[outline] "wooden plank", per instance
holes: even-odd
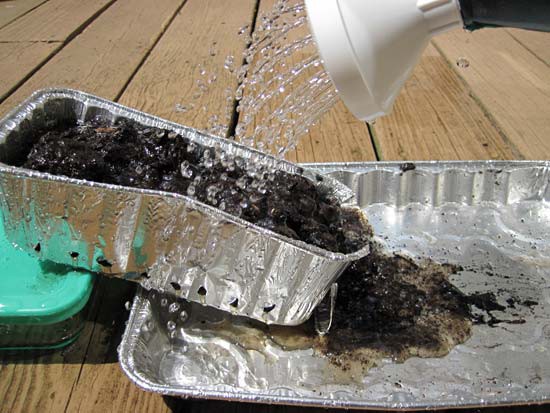
[[[530,31],[517,29],[508,29],[509,34],[513,37],[536,56],[548,65],[550,65],[550,33]]]
[[[472,92],[496,122],[498,126],[526,159],[547,159],[550,155],[550,86],[550,67],[534,55],[517,41],[505,30],[482,30],[472,33],[455,31],[436,38],[435,43],[451,64],[461,57],[466,58],[470,63],[469,67],[461,68],[455,66],[456,70],[468,84]]]
[[[119,279],[106,279],[102,279],[104,294],[99,314],[96,320],[96,328],[92,337],[82,370],[75,384],[66,408],[66,412],[89,412],[114,411],[122,413],[168,412],[170,411],[159,394],[142,391],[127,379],[119,366],[116,350],[120,342],[128,315],[124,303],[133,299],[136,285]]]
[[[6,113],[36,90],[42,88],[56,86],[80,89],[110,99],[115,99],[168,24],[176,10],[183,4],[184,0],[169,0],[161,2],[152,9],[146,0],[133,1],[119,0],[80,35],[66,46],[0,106],[0,115]],[[5,65],[15,65],[14,61],[8,60]]]
[[[132,299],[136,285],[117,279],[100,278],[95,303],[82,334],[76,343],[62,351],[55,351],[40,357],[33,353],[24,353],[20,355],[4,356],[0,359],[0,411],[13,413],[40,412],[52,412],[50,413],[81,411],[85,412],[112,411],[111,407],[116,403],[120,412],[161,412],[168,411],[160,395],[141,391],[124,376],[117,362],[116,348],[120,340],[128,313],[123,306],[125,302]],[[86,364],[82,366],[84,359]]]
[[[168,413],[172,411],[166,404],[162,396],[156,393],[147,392],[138,388],[123,373],[117,360],[112,362],[97,364],[85,364],[85,370],[78,386],[73,390],[66,412],[86,412],[93,413],[98,412],[143,413]],[[93,340],[92,345],[100,344]],[[115,348],[111,350],[112,354],[116,352]]]
[[[6,97],[6,95],[20,84],[32,71],[36,67],[49,57],[53,53],[61,47],[60,43],[41,43],[0,43],[0,73],[2,73],[2,77],[0,77],[0,100]]]
[[[0,30],[0,42],[49,41],[64,41],[80,27],[95,16],[99,12],[115,0],[98,0],[92,1],[70,0],[50,0],[42,6],[37,8],[29,13],[13,22]]]
[[[287,159],[294,162],[327,162],[350,161],[371,161],[376,159],[368,128],[365,123],[356,119],[347,109],[343,103],[339,102],[333,108],[320,118],[318,123],[310,128],[309,132],[301,138],[296,149],[286,155]],[[260,15],[270,12],[278,0],[262,0],[260,4]],[[306,27],[302,29],[292,31],[288,38],[289,41],[300,36],[304,37],[310,33]],[[302,59],[309,56],[293,53],[292,64],[297,64]],[[257,21],[262,21],[260,16]],[[278,103],[274,102],[274,106]]]
[[[34,10],[0,30],[0,71],[3,75],[0,81],[0,103],[36,70],[62,47],[65,40],[86,25],[88,21],[103,10],[111,0],[101,0],[97,2],[86,2],[85,7],[78,7],[76,0],[53,0]]]
[[[53,356],[51,357],[40,357],[23,361],[19,364],[10,363],[3,360],[0,369],[1,378],[0,385],[0,394],[2,394],[2,411],[11,412],[25,412],[32,411],[53,412],[63,411],[69,393],[59,394],[55,389],[64,386],[70,387],[80,368],[80,365],[63,364],[62,358]]]
[[[120,99],[120,103],[196,128],[206,129],[213,123],[209,118],[215,115],[224,124],[225,114],[232,110],[232,102],[227,100],[226,89],[235,90],[237,83],[236,77],[224,69],[224,62],[227,56],[235,56],[235,63],[240,61],[245,45],[245,40],[238,34],[239,28],[251,22],[256,0],[233,0],[229,8],[227,3],[216,0],[188,0],[181,13],[174,21]],[[194,108],[185,112],[177,112],[174,106],[179,103],[185,105],[193,104]],[[208,89],[201,93],[197,85],[199,79]],[[208,85],[208,79],[214,76],[216,80]],[[196,93],[201,95],[193,97]]]
[[[367,125],[363,122],[356,119],[347,109],[343,103],[339,102],[335,107],[324,115],[317,124],[313,126],[308,134],[301,139],[296,150],[295,161],[300,162],[343,162],[366,161],[376,161],[376,156]]]
[[[49,62],[1,107],[2,112],[12,107],[17,100],[26,97],[33,90],[43,87],[57,85],[76,87],[84,86],[87,90],[113,98],[121,92],[133,72],[161,34],[166,26],[182,4],[184,0],[169,0],[160,3],[152,9],[148,0],[120,0]],[[140,395],[136,398],[127,398],[155,411],[160,411],[164,404],[160,396],[139,391],[123,377],[116,362],[116,346],[111,345],[121,337],[115,335],[123,328],[123,322],[119,322],[114,330],[105,312],[109,307],[102,304],[102,315],[98,324],[87,322],[86,331],[69,353],[56,352],[47,357],[35,358],[31,355],[24,359],[15,358],[3,359],[0,369],[0,399],[2,403],[1,411],[20,412],[35,411],[54,412],[65,411],[74,387],[81,400],[84,393],[91,404],[83,407],[86,411],[96,411],[93,405],[107,402],[106,394],[113,394],[89,385],[88,374],[96,376],[100,373],[113,378],[119,402],[126,398],[125,393]],[[87,357],[86,353],[93,329],[93,351]],[[116,301],[120,311],[127,296],[110,301]],[[86,355],[87,368],[83,373],[81,365]],[[79,377],[84,379],[84,388],[78,385]],[[121,288],[106,288],[111,292]],[[96,366],[99,362],[106,365]]]
[[[519,154],[506,140],[470,94],[469,90],[440,54],[433,46],[429,46],[424,54],[420,63],[397,100],[392,114],[379,119],[373,127],[376,142],[380,157],[385,160],[397,160],[507,159],[518,158]]]
[[[4,1],[0,2],[0,29],[6,25],[17,18],[42,4],[48,0],[12,0],[10,1]]]

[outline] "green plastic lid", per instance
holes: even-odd
[[[91,294],[93,287],[93,275],[89,273],[70,271],[65,267],[41,262],[37,259],[13,247],[6,238],[2,219],[0,219],[0,324],[51,324],[61,322],[73,316],[84,308]]]

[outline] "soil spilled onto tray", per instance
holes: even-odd
[[[455,266],[437,263],[426,259],[420,262],[398,255],[388,255],[373,243],[371,254],[351,265],[338,280],[339,287],[332,327],[327,335],[321,337],[315,332],[312,320],[298,327],[270,326],[242,317],[231,317],[218,310],[205,308],[195,304],[187,327],[205,332],[211,331],[217,336],[246,349],[262,351],[269,341],[288,351],[313,349],[319,356],[327,358],[335,369],[352,377],[360,377],[383,360],[390,359],[400,363],[412,357],[444,357],[457,345],[465,342],[471,337],[473,324],[483,324],[494,328],[499,322],[520,323],[521,319],[500,321],[494,313],[513,315],[513,310],[520,305],[531,307],[537,303],[509,299],[501,304],[493,293],[464,294],[449,281],[449,277],[462,269]]]
[[[319,352],[328,356],[332,363],[348,370],[358,362],[362,369],[367,369],[377,364],[380,360],[388,358],[401,362],[413,356],[426,357],[443,357],[455,346],[466,341],[470,337],[473,317],[471,310],[472,301],[470,297],[462,293],[450,283],[449,276],[457,272],[459,268],[427,261],[420,264],[399,255],[386,256],[375,247],[374,252],[367,257],[352,264],[339,280],[339,288],[332,328],[327,336],[319,338],[317,348]]]
[[[321,176],[314,182],[302,176],[277,170],[260,159],[246,159],[228,153],[217,147],[202,146],[172,131],[144,126],[127,119],[120,119],[113,125],[108,122],[99,120],[41,130],[37,136],[23,167],[60,176],[137,188],[158,190],[185,195],[282,235],[334,252],[349,253],[359,250],[367,243],[370,236],[365,220],[354,210],[343,208]]]

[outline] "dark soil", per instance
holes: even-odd
[[[382,358],[387,357],[403,360],[413,355],[428,356],[443,356],[455,345],[464,342],[471,334],[471,318],[470,305],[465,295],[453,286],[448,279],[450,273],[456,271],[455,267],[431,263],[421,266],[409,259],[399,256],[388,256],[380,253],[375,246],[373,251],[369,256],[355,262],[349,267],[339,280],[339,288],[332,329],[324,341],[324,351],[330,355],[336,363],[344,365],[351,360],[364,362],[370,367],[372,363]]]
[[[243,160],[191,143],[188,139],[168,130],[148,127],[123,119],[112,125],[106,122],[98,121],[69,125],[63,128],[55,127],[41,132],[23,165],[25,168],[67,177],[131,187],[166,191],[186,195],[280,234],[335,252],[350,253],[358,250],[366,244],[370,235],[364,220],[352,211],[342,208],[322,182],[321,176],[316,184],[301,176],[278,171],[269,171],[249,165]]]
[[[353,263],[338,280],[339,287],[332,327],[328,335],[320,341],[320,352],[328,355],[335,364],[345,369],[358,363],[364,368],[370,368],[383,358],[392,358],[401,362],[411,356],[440,357],[445,355],[456,345],[464,342],[470,337],[472,324],[483,324],[493,327],[501,323],[521,324],[523,319],[503,321],[498,319],[493,312],[505,313],[519,304],[529,307],[530,302],[517,302],[500,305],[494,293],[482,293],[464,294],[449,281],[449,276],[462,269],[455,266],[439,264],[428,260],[418,263],[400,255],[385,255],[377,245],[371,244],[371,255]]]

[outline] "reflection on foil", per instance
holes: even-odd
[[[321,171],[340,179],[356,192],[360,204],[373,226],[377,239],[386,250],[420,260],[427,258],[462,267],[450,280],[465,294],[493,293],[504,310],[479,311],[482,323],[473,325],[471,338],[442,358],[411,358],[400,364],[387,358],[366,372],[352,364],[346,370],[334,365],[328,357],[321,357],[306,332],[279,332],[285,339],[274,339],[267,325],[180,302],[185,312],[181,322],[169,323],[170,301],[149,301],[144,291],[137,296],[120,351],[120,361],[125,372],[142,388],[174,395],[305,405],[374,408],[428,408],[546,401],[550,392],[550,360],[547,355],[550,344],[550,244],[548,166],[546,162],[425,162],[405,171],[394,163],[314,165]]]
[[[214,137],[81,92],[63,89],[51,89],[37,92],[0,122],[0,206],[3,210],[7,237],[12,243],[42,259],[136,281],[146,288],[172,292],[191,301],[202,302],[226,311],[233,311],[269,323],[294,325],[305,321],[330,287],[333,281],[351,261],[365,255],[369,250],[365,248],[352,254],[333,253],[274,233],[182,195],[91,182],[46,174],[8,165],[21,165],[38,131],[53,123],[100,118],[108,122],[126,117],[144,125],[172,130],[194,142],[210,147],[217,145],[228,154],[257,162],[261,161],[269,168],[303,175],[315,181],[316,173],[226,140]],[[326,185],[342,203],[354,209],[354,194],[338,181],[327,178],[320,185]]]

